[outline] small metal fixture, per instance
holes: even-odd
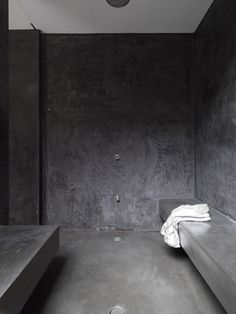
[[[115,237],[114,240],[114,242],[119,242],[123,239],[120,237]]]
[[[121,160],[120,159],[120,155],[119,154],[115,154],[114,159],[117,161]]]
[[[117,194],[115,197],[116,202],[119,203],[120,202],[120,198]]]
[[[107,0],[108,4],[112,6],[112,7],[119,8],[126,6],[130,1],[131,0]]]
[[[50,108],[49,106],[47,109],[48,112],[51,112],[52,110],[51,106]]]
[[[121,306],[117,305],[113,307],[113,309],[112,307],[108,313],[109,314],[128,314],[127,311]]]

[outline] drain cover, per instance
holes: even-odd
[[[115,237],[114,240],[115,242],[119,242],[123,239],[120,237]]]
[[[114,307],[110,309],[109,314],[127,314],[126,310],[121,306],[117,305],[118,306],[114,306]]]

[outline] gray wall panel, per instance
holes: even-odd
[[[39,39],[40,33],[37,31],[24,31],[10,31],[10,40],[9,44],[10,52],[10,131],[9,135],[10,141],[10,203],[9,220],[11,224],[39,224],[39,166],[40,162],[39,153],[39,56]]]
[[[188,35],[42,35],[42,84],[44,111],[45,111],[43,143],[44,181],[44,206],[43,217],[44,223],[55,223],[88,228],[108,226],[122,228],[159,228],[158,207],[158,199],[165,197],[193,197],[193,109],[191,95],[191,57],[192,37]],[[120,153],[120,161],[115,161],[113,156]],[[120,196],[120,202],[116,204],[115,195]]]
[[[9,116],[8,93],[8,0],[1,0],[0,3],[0,224],[8,224],[9,195],[8,182],[9,171],[8,170],[8,124]]]
[[[213,207],[236,219],[236,114],[236,92],[235,88],[236,80],[236,21],[235,17],[236,7],[236,2],[233,0],[228,1],[216,0],[205,18],[199,28],[196,35],[196,87],[195,91],[196,113],[196,197],[208,203]]]

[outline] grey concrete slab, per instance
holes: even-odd
[[[236,66],[236,20],[235,16],[236,8],[236,0],[215,0],[211,8],[206,15],[195,35],[195,67],[193,71],[195,78],[195,84],[193,92],[193,97],[195,105],[195,196],[236,220],[236,122],[236,97],[235,88]]]
[[[8,182],[9,176],[9,167],[8,158],[9,144],[8,140],[9,120],[9,106],[8,99],[9,89],[8,78],[9,74],[8,57],[8,0],[1,0],[0,3],[0,148],[1,146],[0,153],[0,202],[1,206],[0,215],[0,224],[8,224],[8,214],[9,192],[9,186]]]
[[[192,197],[194,193],[193,177],[194,163],[194,111],[191,93],[192,34],[41,34],[41,84],[43,112],[43,177],[44,181],[43,220],[45,224],[53,223],[82,228],[113,227],[120,229],[157,229],[161,225],[158,212],[158,199],[166,197]],[[120,196],[120,203],[116,202],[115,195]],[[118,161],[113,157],[117,154],[121,155]]]
[[[180,223],[180,232],[181,244],[184,249],[215,294],[227,311],[227,313],[236,314],[236,229],[236,223],[232,220],[215,210],[211,210],[212,221],[208,223],[200,223],[186,222]]]
[[[41,277],[50,262],[57,252],[59,245],[59,231],[58,227],[52,226],[0,226],[0,309],[0,313],[9,314],[15,314],[19,313]]]
[[[9,135],[9,187],[10,191],[9,200],[9,223],[17,225],[35,225],[39,224],[40,218],[40,211],[39,213],[40,202],[40,131],[39,80],[40,69],[39,64],[39,50],[40,32],[33,30],[11,30],[9,33],[9,92],[10,112]]]
[[[61,249],[40,282],[32,296],[24,308],[21,314],[106,314],[111,307],[117,304],[125,306],[128,314],[217,314],[225,312],[183,250],[176,250],[166,247],[160,234],[156,232],[83,232],[72,230],[64,230],[61,235]],[[115,242],[113,237],[121,237],[121,242]]]
[[[179,231],[181,242],[183,248],[222,304],[223,304],[228,313],[234,314],[236,311],[236,249],[236,222],[224,215],[214,209],[210,209],[211,217],[212,218],[211,222],[206,222],[202,223],[196,222],[181,222]],[[167,219],[173,209],[182,204],[195,204],[200,202],[196,199],[188,200],[172,200],[168,199],[160,201],[160,214],[163,220]]]

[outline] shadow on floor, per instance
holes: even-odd
[[[185,252],[182,248],[175,249],[170,247],[166,247],[166,249],[167,255],[168,255],[173,258],[173,257],[180,260],[188,258],[187,254]]]
[[[66,257],[60,256],[56,256],[52,261],[41,279],[35,289],[30,298],[26,304],[21,312],[21,314],[39,314],[42,312],[46,302],[58,280],[64,268],[67,261]]]
[[[21,314],[100,314],[107,313],[110,308],[117,304],[125,305],[130,314],[154,314],[158,313],[179,314],[225,314],[224,310],[186,254],[182,249],[173,249],[163,243],[163,239],[157,232],[82,232],[68,231],[61,231],[61,245],[59,253],[52,262],[36,288]],[[121,242],[115,242],[114,237],[121,237]]]

